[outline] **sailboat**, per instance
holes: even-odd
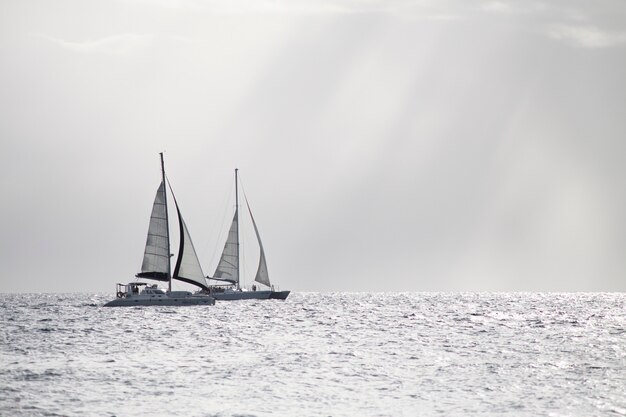
[[[152,210],[141,272],[137,273],[135,277],[168,282],[168,291],[163,290],[156,285],[143,282],[132,282],[128,284],[117,284],[117,298],[105,304],[106,307],[124,306],[181,305],[215,305],[215,298],[206,294],[197,294],[187,291],[172,291],[172,279],[195,285],[204,290],[209,290],[188,230],[172,191],[177,213],[180,233],[180,239],[178,255],[173,274],[171,270],[170,239],[166,185],[166,179],[164,166],[163,153],[160,153],[162,177],[161,182],[157,190]]]
[[[240,287],[239,223],[238,169],[235,169],[235,211],[221,257],[213,276],[207,278],[211,280],[226,282],[226,285],[210,285],[210,294],[218,300],[266,299],[278,299],[285,300],[291,291],[275,291],[269,279],[265,254],[260,235],[246,197],[246,203],[257,239],[260,251],[259,263],[254,281],[267,289],[253,285],[250,291]]]

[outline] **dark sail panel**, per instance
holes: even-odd
[[[208,289],[205,276],[202,270],[192,241],[189,232],[180,212],[176,199],[174,198],[178,215],[180,232],[180,241],[177,261],[172,278],[181,281],[192,284],[204,289]]]
[[[169,277],[167,273],[157,272],[147,272],[143,273],[144,272],[134,275],[138,278],[143,278],[161,281],[169,281]]]

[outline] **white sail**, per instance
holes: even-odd
[[[239,283],[238,262],[238,210],[236,210],[234,216],[222,254],[219,262],[213,277],[220,280],[229,281],[233,283]]]
[[[259,264],[255,278],[255,282],[256,281],[269,287],[270,285],[269,277],[267,269],[266,260],[264,250],[258,229],[249,205],[246,198],[246,202],[259,245],[260,251],[260,255]]]
[[[137,276],[161,280],[169,280],[169,257],[168,244],[169,236],[166,212],[166,205],[165,184],[161,182],[156,194],[151,215],[143,261],[141,271]]]
[[[269,287],[271,285],[269,279],[264,251],[259,237],[260,253],[260,257],[259,264],[255,278],[255,282],[256,281],[265,285]],[[258,238],[258,231],[257,236]]]
[[[179,250],[178,257],[173,275],[173,278],[185,282],[196,285],[202,288],[208,289],[205,277],[201,267],[192,241],[186,224],[183,219],[177,204],[176,205],[179,220],[181,240],[179,246]]]

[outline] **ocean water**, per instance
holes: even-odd
[[[570,294],[516,293],[294,293],[286,300],[219,302],[214,307],[156,307],[102,308],[111,294],[0,294],[0,416],[534,416],[626,416],[626,294],[600,293]]]

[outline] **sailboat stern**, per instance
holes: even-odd
[[[285,300],[288,296],[290,293],[290,291],[288,290],[286,291],[271,291],[269,298],[272,299],[276,299]]]

